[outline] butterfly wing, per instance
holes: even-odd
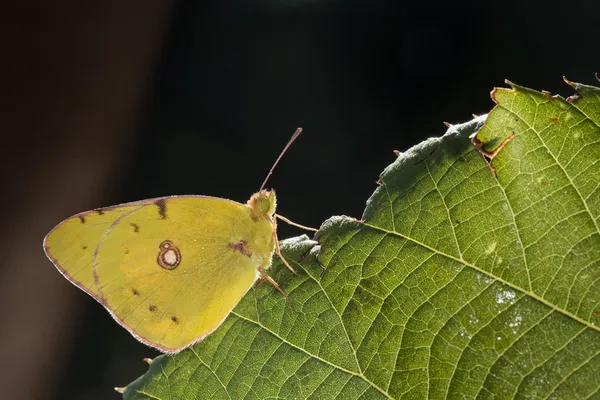
[[[273,224],[265,218],[255,216],[248,206],[230,200],[201,196],[175,196],[124,204],[79,214],[64,221],[48,234],[43,243],[46,253],[63,275],[106,307],[113,317],[140,341],[164,352],[176,352],[204,338],[218,327],[257,279],[257,267],[269,267],[274,249]]]

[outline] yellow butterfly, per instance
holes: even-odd
[[[285,296],[275,281],[264,272],[271,266],[273,253],[277,253],[287,267],[294,271],[280,253],[276,229],[276,217],[302,228],[313,230],[294,223],[276,214],[276,196],[274,190],[264,190],[266,182],[284,153],[303,130],[298,128],[274,164],[258,192],[252,195],[246,204],[225,199],[205,196],[172,196],[134,202],[80,213],[60,223],[44,238],[44,248],[47,256],[67,279],[101,303],[119,324],[126,328],[139,341],[166,353],[176,353],[201,340],[218,328],[236,305],[258,279],[269,281]]]

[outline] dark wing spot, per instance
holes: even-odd
[[[85,217],[80,215],[79,217],[78,217],[81,223],[84,224],[85,222]]]
[[[130,226],[132,226],[134,231],[134,232],[138,233],[140,229],[139,225],[138,225],[134,223],[130,223]]]
[[[129,254],[129,249],[125,249],[125,254]]]
[[[174,323],[179,323],[179,319],[175,316],[172,316],[171,319]]]
[[[103,215],[104,213],[104,211],[100,209],[96,210],[96,213],[99,215]]]
[[[140,294],[140,293],[137,289],[133,288],[131,290],[133,295],[135,296],[139,296]]]
[[[247,243],[247,241],[242,239],[237,243],[228,243],[227,247],[231,249],[235,252],[236,251],[240,252],[243,255],[249,258],[252,256],[252,252],[246,247]]]
[[[149,305],[148,308],[150,312],[154,312],[156,310],[156,306],[154,305]]]
[[[82,248],[82,250],[86,250],[88,247],[89,246],[83,245]]]
[[[159,199],[154,202],[155,204],[158,208],[158,212],[161,219],[167,219],[167,215],[166,200],[164,199]]]

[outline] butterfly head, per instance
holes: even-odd
[[[248,202],[248,206],[257,214],[264,214],[269,217],[271,217],[274,215],[276,208],[276,196],[274,190],[269,190],[263,189],[253,195]]]

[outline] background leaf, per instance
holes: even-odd
[[[497,105],[484,123],[484,117],[450,128],[444,137],[427,140],[401,155],[381,175],[380,185],[369,200],[361,222],[348,217],[335,217],[325,222],[317,236],[318,244],[305,236],[285,241],[284,247],[288,260],[294,260],[299,276],[290,274],[276,262],[272,274],[289,295],[299,312],[293,312],[283,298],[266,285],[251,290],[223,325],[206,340],[176,356],[157,358],[146,374],[128,386],[125,399],[221,398],[225,399],[304,398],[322,399],[387,398],[437,399],[442,398],[598,398],[600,394],[600,201],[600,89],[572,83],[580,95],[567,100],[514,85],[512,89],[497,89],[492,93]],[[516,135],[494,158],[495,176],[468,137],[480,128],[477,137],[486,152],[494,151],[509,135]]]

